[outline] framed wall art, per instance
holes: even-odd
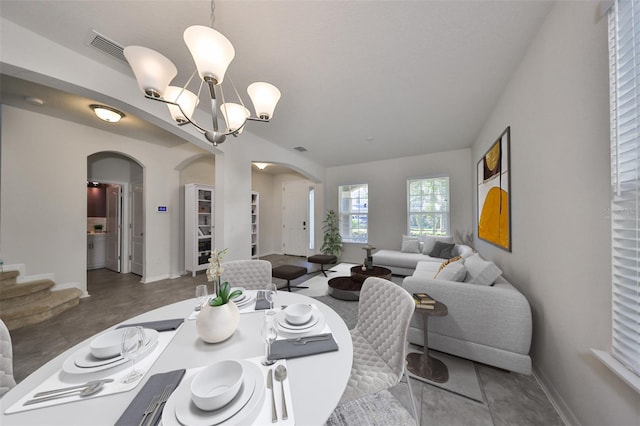
[[[511,227],[510,206],[511,196],[510,173],[510,127],[507,127],[480,160],[477,164],[477,211],[478,237],[507,251],[511,252]]]

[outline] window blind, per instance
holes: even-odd
[[[640,375],[640,222],[639,218],[640,194],[640,167],[639,118],[638,109],[640,98],[638,87],[640,80],[640,2],[633,0],[617,0],[609,14],[609,32],[611,111],[611,170],[612,194],[611,213],[612,249],[612,356],[636,374]]]

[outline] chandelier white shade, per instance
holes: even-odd
[[[276,106],[281,96],[280,91],[271,84],[263,82],[252,83],[247,90],[254,107],[256,116],[252,118],[250,112],[245,106],[231,78],[229,80],[239,103],[227,102],[222,87],[226,72],[235,55],[235,51],[230,41],[223,35],[212,28],[198,25],[185,29],[183,37],[196,66],[195,70],[184,87],[168,86],[177,74],[177,69],[173,63],[163,55],[153,50],[139,46],[129,46],[124,49],[124,55],[132,68],[140,89],[147,98],[168,104],[171,116],[180,125],[191,124],[215,145],[224,142],[228,135],[236,136],[241,133],[248,120],[254,121],[267,122],[272,118]],[[192,117],[204,84],[207,86],[210,97],[213,130],[197,124]],[[201,80],[197,95],[186,89],[197,72]],[[220,131],[218,123],[218,104],[226,124],[226,131]],[[220,93],[223,104],[219,105],[216,91]]]
[[[168,104],[168,107],[171,115],[174,120],[179,123],[188,122],[192,117],[195,108],[199,102],[197,95],[188,90],[174,86],[168,86],[164,96],[167,100],[178,104],[179,106]]]
[[[202,79],[213,78],[216,84],[221,84],[223,80],[228,67],[235,55],[235,51],[229,40],[223,35],[212,28],[197,25],[187,28],[184,32],[184,40],[195,62],[199,74]]]
[[[247,91],[251,99],[258,117],[266,119],[270,119],[273,115],[275,107],[281,96],[280,91],[274,86],[268,83],[262,82],[255,82],[248,86]]]
[[[242,105],[234,103],[226,103],[222,105],[221,104],[220,109],[227,125],[227,131],[234,133],[235,132],[242,133],[243,129],[248,117],[250,117],[250,111]]]
[[[173,63],[163,55],[151,49],[140,46],[129,46],[124,49],[124,55],[131,66],[141,91],[147,95],[155,97],[162,97],[167,87],[171,81],[177,74],[177,69]]]

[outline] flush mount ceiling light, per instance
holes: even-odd
[[[113,123],[120,121],[125,115],[125,114],[118,110],[107,106],[101,105],[93,104],[89,106],[99,118],[103,120],[108,122]]]
[[[269,165],[268,163],[264,163],[256,162],[255,165],[258,169],[263,170]]]
[[[146,98],[168,104],[171,116],[179,126],[191,124],[199,131],[215,146],[225,141],[227,135],[236,136],[241,133],[247,121],[269,122],[272,117],[275,107],[281,96],[280,91],[273,85],[263,82],[252,83],[248,86],[247,91],[255,109],[256,117],[251,117],[229,75],[227,77],[239,103],[227,103],[222,86],[226,71],[235,54],[232,44],[225,36],[213,29],[215,4],[211,1],[211,27],[196,25],[185,29],[183,37],[197,68],[183,87],[169,86],[170,82],[177,74],[177,68],[168,58],[153,50],[140,46],[129,46],[124,49],[124,55],[132,68],[140,89]],[[204,84],[208,87],[210,97],[213,131],[197,124],[192,117]],[[200,78],[200,83],[197,94],[186,89],[197,72]],[[218,122],[218,107],[226,123],[226,130],[221,131]],[[222,104],[218,106],[217,91],[219,91]]]

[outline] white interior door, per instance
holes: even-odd
[[[106,268],[117,272],[121,272],[121,246],[122,202],[122,190],[120,185],[111,185],[106,188],[106,233]]]
[[[143,191],[143,187],[141,183],[133,185],[131,207],[131,265],[131,272],[135,274],[143,276],[144,254],[144,214]]]
[[[305,256],[308,254],[308,240],[309,236],[308,217],[308,196],[309,186],[307,182],[303,181],[297,182],[283,182],[283,253],[288,255]]]

